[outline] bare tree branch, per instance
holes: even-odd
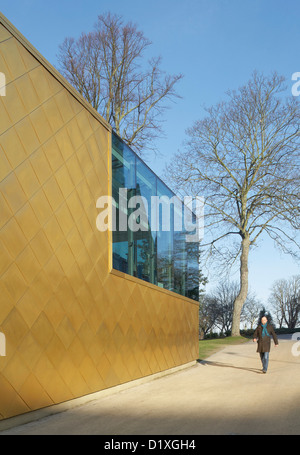
[[[143,57],[151,43],[137,27],[131,23],[124,24],[121,16],[109,14],[99,16],[94,31],[82,34],[78,40],[71,38],[66,38],[60,46],[60,51],[58,57],[60,71],[67,79],[105,119],[122,138],[129,145],[141,154],[144,149],[153,147],[153,139],[162,133],[161,122],[162,115],[167,107],[166,102],[173,101],[179,97],[175,89],[176,84],[183,78],[182,74],[174,75],[166,75],[161,69],[161,57],[149,60],[147,69]]]

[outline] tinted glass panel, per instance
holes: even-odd
[[[198,260],[198,243],[186,243],[186,233],[184,223],[184,214],[187,209],[174,194],[148,167],[134,152],[115,135],[113,135],[112,150],[112,194],[116,210],[116,229],[113,233],[113,268],[182,295],[198,300],[199,271]],[[193,223],[196,216],[193,214]]]

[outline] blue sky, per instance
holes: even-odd
[[[91,31],[98,15],[108,11],[122,15],[126,21],[133,21],[152,42],[151,56],[162,55],[162,68],[171,74],[184,73],[184,78],[177,87],[182,98],[167,111],[165,126],[166,138],[158,141],[158,146],[161,152],[156,158],[148,159],[148,164],[158,175],[162,175],[164,166],[181,146],[185,138],[185,130],[203,115],[203,105],[209,106],[226,98],[225,92],[229,89],[234,89],[246,83],[255,69],[269,74],[275,70],[287,78],[287,94],[290,94],[292,85],[291,77],[294,72],[300,72],[299,44],[300,40],[300,0],[153,0],[149,1],[137,0],[65,0],[46,2],[42,0],[1,0],[0,10],[26,38],[56,67],[58,47],[66,36],[78,37],[82,31]],[[273,280],[300,273],[299,266],[291,259],[276,252],[271,241],[264,239],[259,249],[254,251],[250,260],[250,286],[259,298],[266,301]],[[238,274],[233,277],[238,280]]]

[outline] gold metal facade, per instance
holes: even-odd
[[[58,74],[4,17],[0,15],[0,72],[5,75],[6,94],[0,98],[0,329],[6,340],[6,355],[0,357],[0,420],[82,396],[161,371],[195,360],[198,355],[198,305],[187,299],[111,269],[111,241],[109,233],[96,231],[96,199],[110,190],[110,152],[111,130],[105,123],[63,80]]]

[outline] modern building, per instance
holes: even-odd
[[[87,395],[195,361],[198,356],[198,265],[197,244],[187,243],[184,238],[185,232],[174,225],[174,212],[185,208],[170,204],[169,229],[164,229],[159,218],[164,204],[158,204],[158,225],[153,229],[153,211],[145,220],[141,211],[133,220],[145,229],[123,229],[134,211],[128,202],[132,196],[140,197],[144,210],[153,197],[175,196],[137,155],[112,132],[111,128],[103,119],[15,28],[5,17],[0,15],[0,280],[0,420],[6,419]],[[114,229],[99,229],[99,198],[106,195],[111,197]]]

